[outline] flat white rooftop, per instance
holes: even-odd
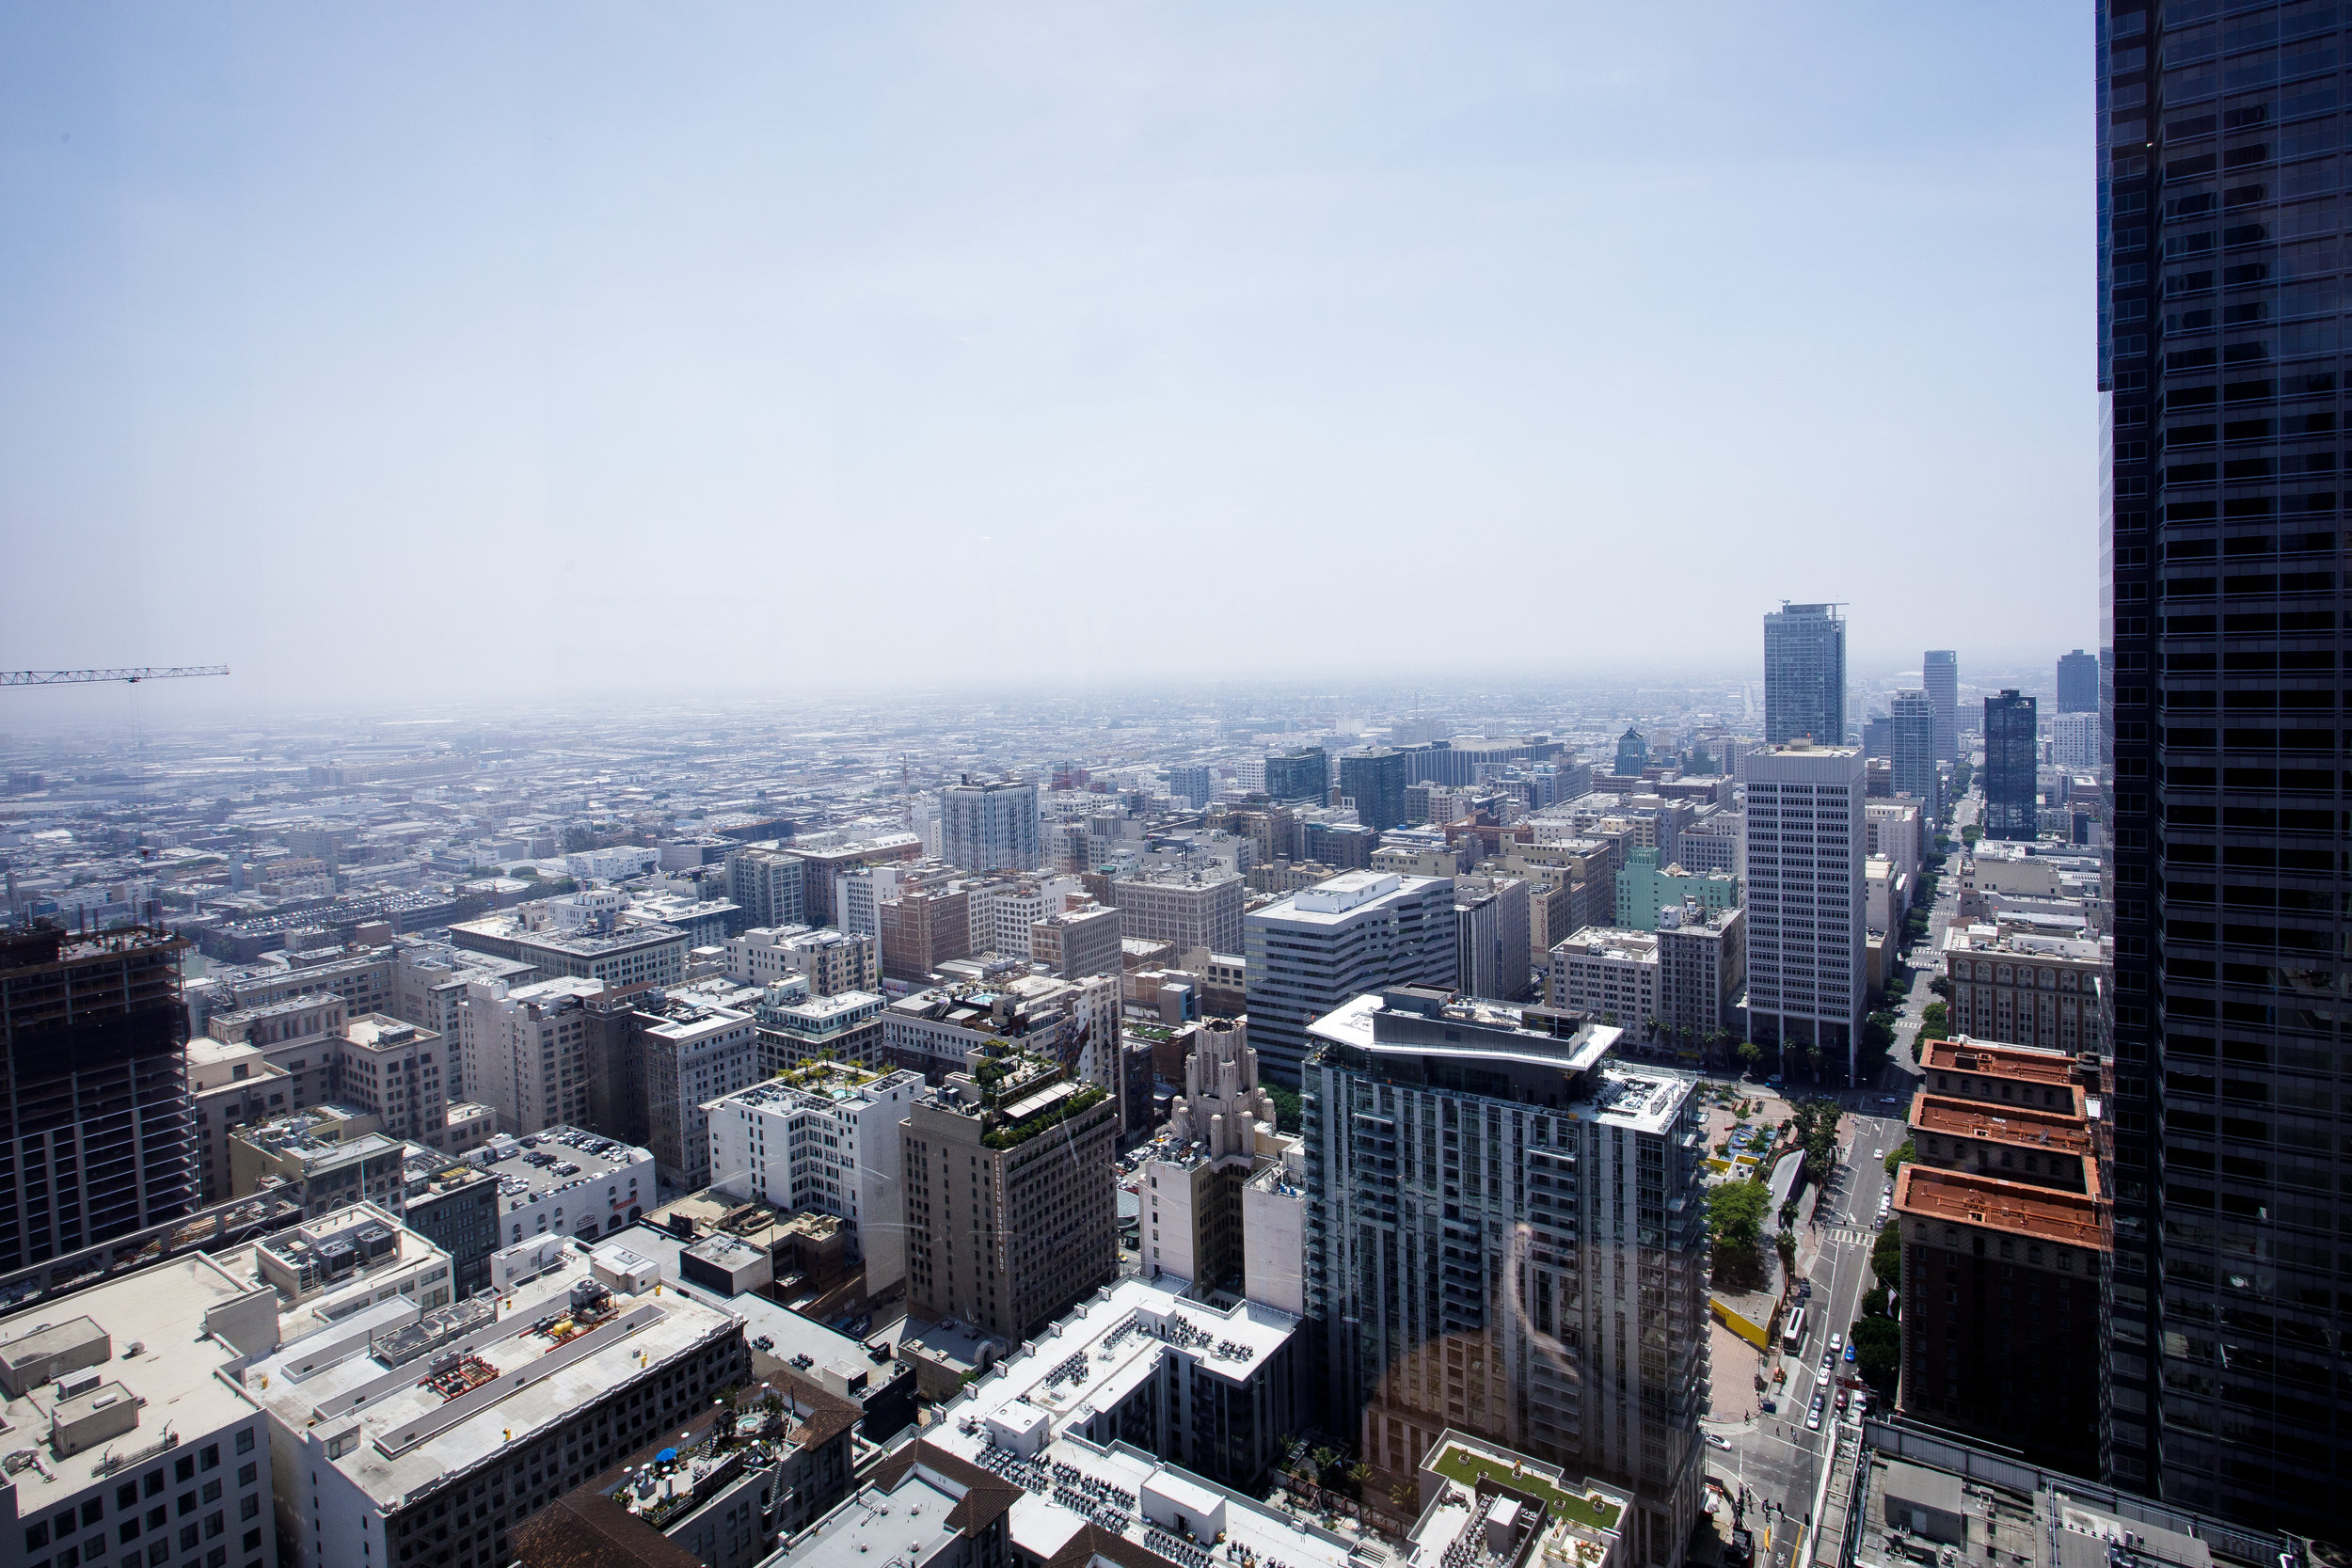
[[[1227,1311],[1183,1296],[1187,1281],[1129,1277],[1089,1299],[943,1408],[929,1438],[961,1457],[975,1458],[991,1444],[992,1424],[1032,1430],[1041,1417],[1057,1436],[1069,1421],[1084,1421],[1115,1408],[1157,1372],[1169,1347],[1186,1349],[1204,1371],[1242,1383],[1292,1337],[1298,1320],[1270,1307],[1246,1302]]]
[[[739,1318],[669,1290],[634,1296],[613,1292],[599,1312],[575,1312],[571,1287],[593,1278],[587,1256],[567,1244],[557,1268],[501,1297],[444,1309],[454,1334],[396,1364],[382,1337],[419,1321],[413,1302],[390,1300],[276,1349],[246,1370],[245,1386],[294,1432],[315,1431],[327,1440],[346,1430],[352,1438],[331,1464],[387,1511],[441,1477],[462,1474],[640,1378],[655,1374],[707,1341],[739,1328]],[[447,1355],[458,1358],[453,1371],[437,1377],[430,1370]]]
[[[31,1451],[38,1462],[8,1475],[17,1516],[29,1518],[108,1478],[107,1463],[156,1446],[167,1428],[183,1442],[260,1415],[259,1404],[220,1370],[243,1353],[208,1332],[208,1319],[225,1329],[232,1318],[253,1330],[275,1323],[277,1295],[267,1284],[237,1277],[206,1254],[190,1254],[0,1318],[0,1358],[15,1363],[38,1354],[83,1364],[59,1381],[45,1380],[0,1406],[8,1432],[0,1446]],[[59,1457],[50,1443],[53,1417],[61,1402],[85,1405],[115,1389],[139,1402],[134,1425],[78,1452]],[[76,1396],[68,1391],[93,1378],[96,1386]],[[106,1337],[103,1345],[90,1345],[95,1333]],[[67,1354],[70,1346],[86,1347],[83,1354]]]

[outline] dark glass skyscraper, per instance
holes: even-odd
[[[1842,745],[1845,732],[1846,627],[1836,604],[1783,604],[1781,610],[1764,616],[1766,737],[1774,745],[1807,736],[1820,746]]]
[[[1339,783],[1343,799],[1353,799],[1359,822],[1370,828],[1383,830],[1405,826],[1407,765],[1406,753],[1391,748],[1378,747],[1342,754],[1339,760]]]
[[[1326,803],[1329,786],[1328,754],[1321,748],[1304,748],[1294,752],[1267,756],[1264,766],[1264,792],[1275,800],[1311,800],[1318,804]]]
[[[1996,839],[2030,841],[2038,837],[2038,720],[2036,700],[2010,689],[1985,700],[1983,721],[1985,759],[1983,779],[1986,806],[1984,828],[1986,836]]]
[[[2108,0],[2097,9],[2099,370],[2108,483],[2103,486],[2102,712],[2110,755],[2108,893],[2116,954],[2111,1022],[2115,1271],[2105,1315],[2105,1458],[2115,1481],[2245,1521],[2333,1534],[2352,1513],[2342,1350],[2352,1328],[2352,1275],[2342,1272],[2347,1205],[2337,1033],[2346,982],[2344,855],[2335,724],[2340,694],[2344,209],[2340,191],[2347,44],[2340,4]]]
[[[2099,705],[2099,663],[2096,656],[2078,649],[2060,656],[2057,661],[2056,679],[2057,713],[2097,712]]]

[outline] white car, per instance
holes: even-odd
[[[1817,1405],[1809,1411],[1805,1422],[1805,1429],[1810,1432],[1818,1432],[1820,1428],[1822,1417],[1820,1408]]]
[[[1834,1358],[1838,1352],[1843,1349],[1843,1338],[1841,1333],[1834,1332],[1829,1338],[1828,1348],[1830,1354],[1830,1358]]]
[[[1719,1449],[1728,1449],[1731,1446],[1726,1438],[1718,1433],[1708,1433],[1706,1436],[1706,1440],[1709,1445]]]

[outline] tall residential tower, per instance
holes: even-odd
[[[1958,717],[1957,651],[1931,649],[1924,654],[1923,687],[1932,705],[1934,721],[1933,739],[1933,761],[1949,764],[1958,760],[1957,724]]]

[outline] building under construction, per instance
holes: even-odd
[[[0,1275],[187,1214],[197,1198],[193,1110],[185,1069],[186,1023],[178,971],[183,939],[143,927],[87,934],[37,927],[0,934]]]

